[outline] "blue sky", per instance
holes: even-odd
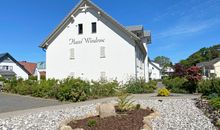
[[[143,24],[146,30],[151,30],[152,34],[152,44],[149,45],[149,54],[152,59],[157,56],[161,55],[169,57],[174,62],[176,62],[189,56],[189,55],[203,47],[208,47],[220,43],[220,0],[138,0],[138,2],[133,0],[94,0],[92,1],[103,9],[110,15],[125,26]],[[35,62],[45,60],[45,53],[38,46],[51,32],[79,1],[77,0],[0,0],[0,52],[10,52],[18,61],[23,60]]]

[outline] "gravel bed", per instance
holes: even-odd
[[[136,102],[144,106],[152,107],[160,112],[160,117],[152,120],[152,126],[154,130],[214,130],[214,127],[207,117],[194,105],[194,101],[187,99],[165,99],[161,102],[156,99],[148,100],[136,100]],[[75,107],[70,107],[62,109],[47,111],[20,116],[3,119],[0,119],[0,130],[55,130],[59,128],[60,123],[67,119],[72,118],[79,118],[88,115],[92,113],[95,115],[97,114],[96,108],[97,104],[92,104],[83,106]]]
[[[136,102],[138,103],[145,106],[152,107],[154,108],[160,112],[160,116],[157,118],[152,120],[152,126],[154,130],[215,130],[214,126],[206,116],[195,106],[195,102],[193,100],[187,99],[163,99],[162,102],[161,102],[157,100],[151,100],[145,101],[147,100],[140,100]]]

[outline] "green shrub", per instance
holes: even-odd
[[[29,80],[37,80],[37,76],[31,76],[30,75]]]
[[[92,81],[91,84],[90,88],[91,92],[91,97],[93,98],[106,97],[113,96],[117,95],[119,84],[116,80],[115,80],[111,82],[103,81]]]
[[[88,119],[87,126],[92,127],[96,126],[97,124],[96,120],[90,119],[89,121]]]
[[[25,80],[27,81],[19,81],[17,84],[17,86],[15,86],[15,93],[17,93],[23,95],[28,95],[32,93],[32,86],[36,83],[30,80]]]
[[[209,99],[218,98],[219,96],[219,94],[215,93],[211,93],[213,94],[210,94],[206,97]]]
[[[215,109],[217,110],[220,109],[220,98],[214,98],[210,100],[209,99],[209,104]]]
[[[141,106],[140,104],[136,104],[136,107],[135,105],[136,110],[138,110],[142,107]]]
[[[125,84],[126,91],[129,93],[135,94],[142,93],[149,93],[153,92],[156,87],[155,83],[152,81],[148,83],[146,83],[144,79],[140,79],[132,78]]]
[[[185,87],[184,85],[187,83],[187,79],[178,77],[174,77],[176,78],[167,78],[163,79],[163,83],[167,88],[168,89],[172,92],[175,93],[188,93],[188,92]]]
[[[166,88],[162,88],[158,90],[158,96],[169,96],[170,94],[169,90],[166,89]]]
[[[32,96],[39,97],[50,98],[54,98],[56,97],[59,85],[58,86],[58,81],[54,79],[51,79],[47,80],[42,80],[38,82],[36,82],[35,86],[31,86],[33,87]]]
[[[3,81],[3,83],[6,79],[4,77],[0,76],[0,81]]]
[[[57,99],[63,101],[74,101],[72,102],[84,101],[89,98],[90,92],[90,86],[89,82],[85,81],[82,80],[78,78],[79,79],[68,78],[64,80],[60,83],[60,87],[58,88],[58,92],[56,96]]]
[[[220,79],[218,78],[214,79],[207,80],[209,79],[206,80],[203,80],[198,83],[198,92],[202,93],[204,96],[208,96],[214,93],[218,94],[219,97],[220,95],[219,96],[220,92]]]

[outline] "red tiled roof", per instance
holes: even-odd
[[[35,71],[37,67],[37,65],[38,64],[29,62],[23,61],[22,62],[18,62],[32,75],[34,75]]]

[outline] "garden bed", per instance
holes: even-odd
[[[71,122],[67,124],[73,128],[73,129],[78,128],[82,128],[85,130],[140,130],[144,125],[143,121],[144,117],[148,116],[150,114],[154,112],[150,109],[137,109],[129,111],[125,112],[122,112],[116,111],[117,115],[115,116],[108,117],[104,118],[100,118],[99,116],[91,117],[84,119],[76,121],[71,121]]]
[[[220,130],[220,109],[215,109],[210,105],[208,100],[204,99],[196,99],[196,106],[204,112],[204,113],[216,127],[216,128]]]

